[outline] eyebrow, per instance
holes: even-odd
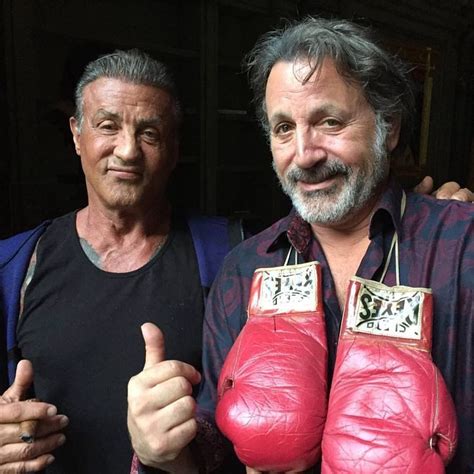
[[[310,112],[310,117],[313,118],[322,115],[340,115],[344,113],[344,112],[340,107],[336,106],[331,103],[323,103],[314,108]],[[269,118],[270,126],[283,120],[284,121],[290,119],[290,116],[284,112],[278,111]]]
[[[160,125],[164,122],[162,116],[158,116],[151,118],[147,119],[139,120],[137,124],[139,128],[143,128],[149,126],[155,126]]]
[[[116,120],[121,120],[121,117],[116,113],[109,111],[105,109],[100,109],[92,116],[93,120],[104,118]]]
[[[102,119],[107,119],[114,120],[120,123],[122,122],[122,118],[120,114],[103,109],[99,109],[93,116],[93,120]],[[163,117],[159,115],[157,116],[146,119],[140,120],[136,123],[139,128],[143,128],[149,126],[155,126],[159,125],[163,123]]]

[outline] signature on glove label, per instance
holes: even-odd
[[[353,331],[385,336],[421,340],[422,307],[423,305],[424,294],[420,291],[408,292],[399,292],[392,290],[370,287],[362,285],[360,291],[353,320],[351,326]]]
[[[280,267],[262,270],[262,282],[259,303],[261,309],[270,309],[277,308],[281,311],[315,311],[317,306],[317,273],[314,264],[303,264],[294,266]]]

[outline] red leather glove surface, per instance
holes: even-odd
[[[398,302],[380,302],[371,290],[364,289],[365,280],[355,279],[350,285],[338,348],[334,376],[329,399],[328,414],[323,437],[322,473],[373,473],[388,472],[392,474],[421,473],[435,474],[444,472],[444,466],[453,456],[457,440],[457,423],[454,405],[440,372],[431,360],[432,296],[430,292],[420,292],[419,301],[412,297],[413,291],[407,291]],[[420,333],[420,339],[384,336],[379,334],[401,335]],[[356,332],[357,327],[374,329],[375,334]],[[409,316],[409,312],[403,310],[414,302],[415,316]],[[356,304],[362,294],[362,304]],[[419,330],[415,328],[419,321]]]
[[[218,385],[219,400],[216,412],[217,424],[226,437],[232,441],[237,455],[244,464],[261,471],[276,470],[280,471],[303,470],[315,464],[320,456],[320,446],[327,405],[327,353],[324,317],[321,300],[320,271],[319,264],[313,263],[316,293],[310,312],[301,307],[292,309],[277,302],[269,309],[262,299],[264,280],[273,269],[257,270],[252,283],[249,307],[249,318],[228,355],[222,370]],[[283,275],[294,267],[284,267]]]

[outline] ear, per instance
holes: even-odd
[[[80,156],[80,132],[78,126],[78,122],[75,117],[70,117],[69,122],[71,132],[72,132],[75,149],[76,153]]]
[[[388,152],[392,152],[395,148],[397,145],[399,141],[401,125],[401,121],[400,118],[394,118],[391,124],[390,131],[387,137],[386,143],[386,147]]]

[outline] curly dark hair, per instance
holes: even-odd
[[[273,66],[279,61],[292,62],[303,59],[308,61],[311,70],[303,81],[307,81],[320,66],[325,58],[332,58],[339,73],[348,81],[361,87],[376,116],[389,126],[396,120],[400,120],[401,126],[399,143],[392,154],[400,153],[404,150],[410,138],[415,107],[414,93],[408,66],[397,57],[388,53],[378,45],[369,29],[346,20],[340,20],[309,17],[302,20],[290,22],[283,28],[264,34],[244,60],[257,109],[257,115],[264,130],[268,136],[269,130],[265,104],[265,91],[268,77]]]

